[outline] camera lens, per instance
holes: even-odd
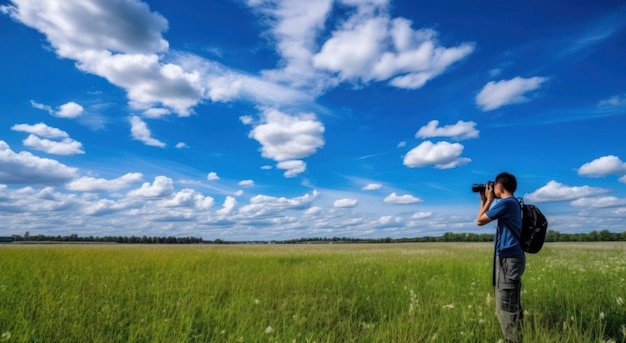
[[[472,192],[474,192],[476,193],[484,191],[486,189],[486,185],[484,184],[473,184],[472,187]]]

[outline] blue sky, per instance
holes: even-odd
[[[567,234],[597,230],[623,231],[626,214],[626,5],[618,1],[547,2],[439,1],[435,4],[385,0],[222,0],[218,1],[58,0],[0,1],[0,81],[0,221],[0,234],[95,235],[199,236],[206,239],[261,240],[313,237],[412,237],[457,232],[493,232],[493,226],[477,228],[474,221],[480,204],[470,185],[491,180],[502,170],[518,176],[518,196],[541,207],[550,220],[550,228]]]

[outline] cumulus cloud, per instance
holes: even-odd
[[[237,204],[237,202],[235,198],[231,196],[227,196],[224,201],[222,208],[216,211],[217,214],[221,216],[226,216],[232,213],[234,210]]]
[[[85,153],[82,147],[82,143],[69,138],[65,138],[60,141],[55,141],[47,139],[43,139],[35,135],[30,134],[23,142],[24,146],[30,147],[36,150],[42,151],[50,154],[63,155],[68,155],[83,154]]]
[[[133,0],[116,0],[112,1],[92,0],[88,2],[68,2],[60,0],[51,0],[44,3],[34,0],[20,0],[11,5],[1,7],[3,12],[10,14],[12,18],[43,33],[59,56],[75,60],[79,69],[105,78],[110,82],[126,90],[132,107],[147,109],[156,104],[161,104],[182,115],[188,115],[191,107],[201,99],[204,90],[198,73],[193,71],[187,72],[174,63],[160,63],[158,54],[168,50],[168,44],[161,34],[168,29],[167,20],[159,14],[151,11],[144,2]],[[59,114],[66,116],[78,114],[76,105],[60,109]]]
[[[381,183],[371,183],[367,185],[363,187],[362,186],[362,190],[370,191],[373,190],[377,190],[383,187]]]
[[[253,180],[249,179],[245,180],[243,180],[238,183],[239,186],[244,187],[253,187],[255,185]]]
[[[396,227],[400,226],[404,224],[404,219],[401,217],[394,216],[390,215],[385,215],[387,216],[382,216],[380,217],[372,223],[374,227],[379,228],[387,228]]]
[[[604,194],[609,192],[611,190],[597,187],[592,187],[587,185],[583,186],[568,186],[553,180],[544,186],[529,194],[525,194],[525,198],[532,202],[547,202],[566,201]]]
[[[59,109],[56,113],[57,116],[63,118],[75,118],[80,116],[84,112],[84,108],[80,105],[74,102],[68,102],[68,103],[61,105]]]
[[[581,198],[571,202],[571,205],[576,208],[604,208],[611,207],[622,206],[626,205],[626,199],[622,199],[612,196],[605,197]]]
[[[211,181],[215,180],[219,180],[220,179],[217,173],[212,171],[207,174],[207,180]]]
[[[292,178],[305,171],[306,169],[306,163],[301,160],[289,160],[283,161],[277,163],[276,168],[286,170],[284,176],[288,178]]]
[[[430,29],[413,30],[411,20],[403,18],[392,19],[378,11],[364,10],[364,6],[372,7],[373,3],[361,2],[350,3],[360,8],[355,14],[343,23],[322,46],[321,50],[313,58],[314,67],[338,74],[340,80],[357,80],[363,82],[387,80],[390,85],[401,88],[414,89],[422,87],[425,83],[444,72],[449,66],[463,59],[474,51],[473,43],[464,43],[456,47],[446,48],[440,45],[436,39],[437,33]],[[381,2],[379,7],[383,10],[389,5],[385,2]]]
[[[287,83],[295,87],[309,89],[316,94],[343,81],[355,82],[386,81],[394,87],[414,89],[418,88],[473,52],[474,47],[473,43],[463,43],[455,47],[445,48],[437,40],[437,33],[430,29],[413,29],[411,20],[403,18],[390,18],[388,14],[390,5],[388,1],[345,1],[319,0],[303,2],[296,0],[270,1],[247,1],[248,5],[269,18],[266,22],[270,23],[269,34],[276,42],[276,46],[281,58],[278,69],[264,71],[263,75],[269,79]],[[347,11],[349,17],[339,21],[336,27],[329,31],[325,26],[334,9],[333,4],[352,7],[353,11]],[[317,49],[321,41],[321,48]]]
[[[80,116],[84,113],[84,108],[80,105],[74,102],[69,102],[60,106],[58,110],[55,111],[51,106],[35,102],[34,100],[31,100],[31,105],[35,108],[46,111],[51,115],[63,118],[75,118]]]
[[[148,182],[144,183],[139,189],[132,190],[128,192],[128,196],[133,197],[154,198],[158,198],[168,196],[173,193],[173,182],[170,178],[163,176],[156,176],[152,184]]]
[[[57,128],[51,127],[43,123],[33,124],[35,125],[23,124],[17,124],[11,127],[13,131],[24,132],[37,135],[46,138],[67,138],[69,137],[68,133],[64,131]]]
[[[151,132],[144,121],[140,118],[136,116],[132,116],[129,120],[131,124],[131,134],[134,139],[140,141],[149,146],[161,147],[161,148],[166,146],[166,144],[152,137]]]
[[[280,162],[290,160],[296,160],[307,157],[313,154],[324,145],[323,134],[325,130],[323,124],[316,119],[315,115],[311,114],[301,114],[297,116],[291,116],[274,109],[268,109],[264,111],[262,123],[253,128],[249,136],[262,144],[261,148],[262,156]]]
[[[578,175],[592,177],[601,177],[614,174],[626,174],[626,162],[621,161],[619,157],[612,155],[608,155],[599,158],[587,163],[583,164],[578,170]]]
[[[476,123],[472,121],[468,122],[459,120],[456,124],[439,127],[439,120],[432,120],[427,124],[419,129],[415,136],[417,138],[447,137],[449,137],[457,140],[461,140],[479,137],[479,131],[475,129]]]
[[[15,153],[6,142],[0,140],[0,183],[5,184],[29,184],[52,185],[61,185],[74,179],[77,175],[77,169],[70,167],[64,165],[55,160],[39,157],[27,152],[23,152]]]
[[[432,214],[432,212],[416,212],[409,218],[412,220],[420,220],[425,219],[431,216]]]
[[[469,163],[472,159],[460,157],[464,149],[463,145],[456,143],[443,142],[433,143],[430,141],[424,141],[418,146],[409,151],[405,156],[403,162],[404,165],[411,168],[422,167],[432,165],[436,168],[441,169],[447,169],[465,165]]]
[[[383,199],[385,204],[391,204],[402,205],[418,203],[422,202],[422,199],[413,196],[408,194],[402,195],[398,195],[394,192],[389,195]]]
[[[67,189],[72,191],[91,192],[109,192],[116,191],[128,187],[134,183],[139,182],[143,180],[143,175],[140,173],[128,173],[118,178],[110,179],[87,177],[81,177],[70,182],[66,186]]]
[[[184,207],[191,208],[199,210],[207,210],[211,208],[214,204],[214,200],[212,197],[206,196],[192,189],[187,188],[175,193],[174,193],[172,197],[163,201],[162,205],[166,207]]]
[[[476,102],[483,111],[488,111],[497,109],[505,105],[525,102],[528,100],[524,95],[528,92],[538,89],[547,79],[543,77],[536,77],[528,78],[516,77],[510,80],[491,81],[486,84],[476,97]]]
[[[313,200],[317,198],[319,194],[316,190],[310,194],[308,193],[302,196],[292,198],[280,197],[276,197],[264,195],[258,195],[251,198],[249,204],[241,207],[239,213],[247,217],[252,217],[265,216],[269,214],[276,214],[287,210],[298,209],[302,210],[309,208]]]
[[[84,154],[81,143],[70,138],[67,132],[49,126],[43,123],[39,123],[34,125],[22,124],[17,124],[12,127],[12,130],[17,131],[31,133],[23,142],[23,144],[36,150],[43,151],[50,154],[67,155]],[[57,139],[53,140],[47,138]]]
[[[342,199],[336,200],[333,204],[334,209],[335,208],[351,208],[357,206],[359,200],[355,199],[349,198],[344,198]]]

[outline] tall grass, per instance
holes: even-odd
[[[446,244],[426,243],[377,245],[159,246],[0,246],[0,342],[467,342],[497,342],[500,338],[491,283],[492,248],[490,244]],[[526,313],[524,332],[527,342],[626,342],[626,244],[549,245],[538,255],[529,255],[524,281],[522,302]]]

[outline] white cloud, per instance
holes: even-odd
[[[371,3],[356,2],[351,5],[359,5],[360,11],[356,11],[323,45],[320,52],[312,58],[315,67],[337,73],[341,80],[380,81],[388,80],[390,85],[401,88],[415,89],[421,87],[428,81],[441,74],[452,64],[463,59],[474,51],[474,44],[464,43],[454,48],[446,48],[438,45],[435,31],[429,29],[413,30],[411,21],[404,18],[391,19],[387,16],[371,10],[364,10],[362,4],[372,7]],[[380,8],[386,8],[388,4],[381,1]]]
[[[253,187],[255,185],[253,180],[249,179],[247,180],[243,180],[238,183],[239,186],[244,187]]]
[[[425,219],[431,216],[432,216],[432,212],[416,212],[409,218],[412,220],[420,220]]]
[[[370,183],[362,188],[362,190],[370,191],[373,190],[377,190],[383,187],[381,183]]]
[[[324,134],[324,127],[322,123],[317,120],[313,114],[302,114],[298,116],[291,116],[274,109],[266,109],[263,115],[263,122],[251,131],[249,136],[261,143],[262,156],[280,162],[290,160],[295,160],[307,157],[315,153],[315,151],[324,145],[323,132]]]
[[[529,202],[548,202],[565,201],[578,199],[607,193],[610,190],[597,187],[592,187],[587,185],[583,186],[568,186],[553,180],[542,187],[531,193],[524,196]]]
[[[421,167],[432,165],[436,168],[441,169],[447,169],[465,165],[472,161],[468,158],[460,157],[464,149],[463,145],[458,143],[440,142],[434,144],[430,141],[424,141],[418,146],[409,151],[404,158],[403,164],[408,167],[412,168]]]
[[[404,224],[404,219],[401,217],[394,216],[390,215],[386,215],[388,216],[382,216],[380,217],[372,223],[376,228],[387,228],[403,226]]]
[[[5,184],[29,184],[58,185],[63,184],[75,178],[77,173],[77,169],[66,166],[55,160],[35,156],[28,152],[23,152],[17,153],[13,152],[7,143],[0,140],[0,183]]]
[[[613,96],[607,99],[602,100],[599,102],[598,107],[619,107],[626,106],[626,94],[622,94],[624,95],[619,95]]]
[[[342,199],[336,200],[333,204],[334,209],[335,208],[351,208],[357,206],[359,200],[355,199],[349,198],[344,198]]]
[[[152,137],[151,131],[148,128],[145,122],[136,116],[132,116],[129,120],[131,124],[131,134],[134,139],[140,141],[149,146],[161,147],[161,148],[166,146],[166,144]]]
[[[487,111],[494,110],[505,105],[524,102],[528,100],[524,95],[526,93],[539,88],[547,79],[543,77],[536,77],[528,78],[516,77],[510,80],[491,81],[486,84],[476,97],[476,103],[480,106],[483,111]]]
[[[75,118],[81,116],[84,112],[84,108],[80,105],[74,102],[69,102],[65,104],[61,105],[56,112],[51,106],[35,102],[34,100],[31,100],[31,105],[35,108],[46,111],[51,115],[62,118]]]
[[[307,166],[305,162],[301,160],[289,160],[283,161],[277,163],[276,168],[286,170],[284,176],[288,178],[292,178],[305,171]]]
[[[221,216],[226,216],[232,213],[234,210],[237,204],[237,202],[235,198],[231,196],[227,196],[224,201],[222,208],[216,211],[217,214]]]
[[[3,7],[3,11],[11,15],[14,19],[43,33],[59,56],[75,60],[79,69],[105,78],[110,82],[126,90],[132,107],[139,109],[147,109],[159,103],[181,115],[189,115],[191,106],[196,105],[202,98],[204,90],[198,73],[194,71],[187,72],[174,63],[160,63],[158,53],[166,52],[169,44],[160,34],[168,29],[168,21],[156,12],[151,12],[146,3],[136,0],[112,2],[99,0],[93,0],[87,5],[82,2],[68,2],[61,0],[53,0],[42,2],[35,0],[22,0],[12,5]],[[75,107],[73,112],[65,112],[61,109],[61,114],[76,114]]]
[[[280,69],[263,71],[264,76],[272,80],[288,83],[299,88],[305,87],[320,88],[324,86],[324,78],[318,76],[312,65],[313,51],[316,45],[318,36],[323,28],[332,8],[333,0],[292,1],[248,1],[248,5],[253,7],[260,12],[270,18],[272,25],[270,32],[276,41],[276,47],[281,57],[280,65],[285,66]]]
[[[217,173],[212,171],[207,174],[207,180],[211,181],[215,180],[219,180],[220,179]]]
[[[474,138],[478,138],[480,132],[475,128],[476,124],[474,121],[466,122],[459,120],[456,124],[439,127],[439,120],[431,120],[427,125],[420,128],[414,137],[419,138],[444,137],[448,137],[459,140]]]
[[[178,149],[182,149],[190,147],[185,143],[183,142],[179,142],[174,146]]]
[[[32,106],[35,108],[49,112],[52,115],[54,115],[54,110],[49,106],[44,104],[38,103],[33,100],[30,100]]]
[[[23,142],[24,146],[30,147],[37,150],[45,152],[50,154],[63,155],[68,155],[83,154],[85,153],[82,147],[82,143],[69,138],[65,138],[60,141],[54,141],[52,140],[39,138],[38,136],[31,134]]]
[[[244,116],[240,116],[239,118],[242,123],[246,125],[250,125],[254,123],[254,120],[252,116],[248,115],[242,115]]]
[[[163,176],[156,176],[152,184],[147,182],[142,185],[141,188],[129,191],[127,196],[133,197],[154,198],[158,198],[168,196],[173,193],[173,182],[170,178]]]
[[[84,112],[84,108],[80,105],[74,102],[68,102],[67,104],[61,105],[59,109],[56,113],[57,116],[63,118],[75,118],[80,116]]]
[[[422,199],[413,196],[408,194],[403,195],[399,196],[394,192],[384,198],[384,203],[389,204],[403,205],[410,204],[419,203],[423,201]]]
[[[311,204],[313,200],[317,198],[319,194],[316,190],[310,194],[308,193],[302,196],[292,198],[280,197],[275,197],[264,195],[258,195],[251,198],[249,205],[242,206],[239,213],[247,217],[253,217],[266,216],[269,214],[277,214],[287,210],[298,209],[302,210],[308,208]]]
[[[31,133],[23,142],[24,145],[40,151],[43,151],[50,154],[67,155],[84,154],[81,143],[70,138],[67,132],[49,126],[43,123],[39,123],[34,125],[22,124],[17,124],[12,127],[12,130],[17,131]],[[52,138],[56,139],[63,138],[60,140],[51,140],[46,138]]]
[[[164,200],[162,204],[166,207],[182,207],[193,208],[199,210],[207,210],[212,207],[214,203],[214,198],[207,196],[205,196],[192,189],[187,188],[173,194],[172,198]]]
[[[588,208],[602,208],[611,207],[622,206],[626,205],[626,199],[622,199],[612,196],[608,196],[606,197],[582,198],[572,201],[571,205],[576,208],[581,208],[585,209]]]
[[[17,124],[12,127],[12,130],[15,131],[24,132],[37,135],[46,138],[67,138],[69,137],[68,133],[64,131],[57,128],[51,127],[43,123],[39,123],[34,125],[24,124]]]
[[[578,170],[578,175],[592,177],[600,177],[609,175],[614,174],[626,174],[626,162],[621,161],[619,157],[612,155],[608,155],[599,158],[587,163],[583,164]]]
[[[91,192],[110,192],[119,190],[127,187],[134,183],[139,182],[143,180],[143,175],[140,173],[128,173],[120,177],[109,180],[104,178],[82,177],[69,182],[66,186],[67,189],[72,191]]]

